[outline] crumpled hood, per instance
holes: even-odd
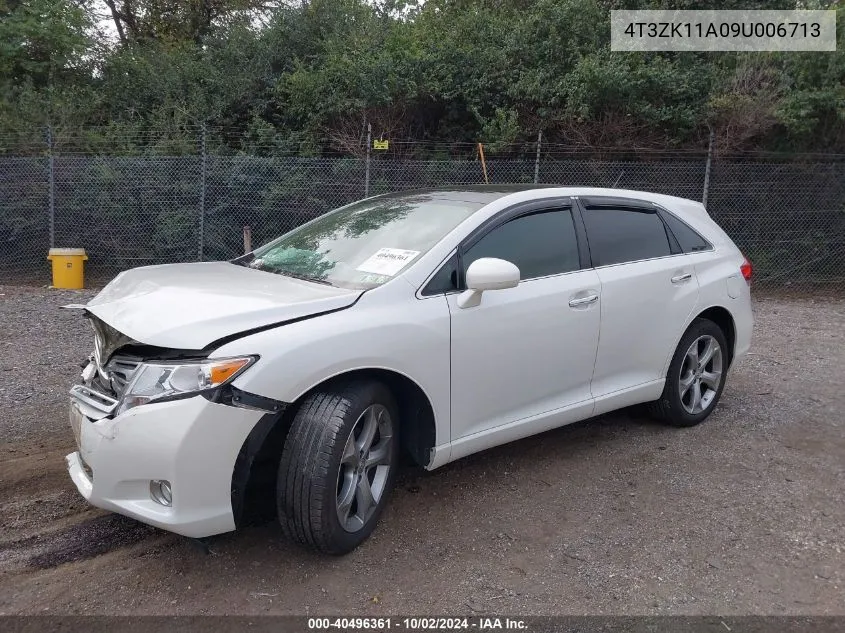
[[[253,269],[225,262],[204,262],[143,267],[122,272],[85,306],[86,310],[128,337],[143,344],[176,349],[201,350],[216,340],[250,330],[348,307],[354,304],[363,291],[331,287]]]

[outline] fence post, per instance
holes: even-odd
[[[372,142],[371,135],[371,124],[367,122],[367,140],[365,166],[365,177],[364,198],[369,197],[370,181],[370,166]]]
[[[48,149],[48,167],[49,217],[49,242],[50,248],[55,248],[55,179],[54,156],[54,147],[52,129],[48,124],[46,131],[46,138]]]
[[[702,203],[706,208],[708,197],[711,168],[714,139],[714,131],[711,127],[710,131],[707,157],[706,162],[702,199]]]
[[[204,235],[205,205],[206,189],[207,167],[206,138],[206,126],[204,122],[201,127],[201,183],[199,213],[198,240],[198,261],[203,261],[204,255]]]
[[[538,184],[539,180],[539,172],[541,151],[542,133],[541,129],[538,133],[537,142],[534,175],[534,184]]]

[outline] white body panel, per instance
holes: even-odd
[[[384,369],[406,376],[415,382],[427,396],[434,410],[438,443],[450,441],[449,307],[443,296],[417,301],[413,289],[399,279],[363,295],[354,308],[264,331],[237,339],[214,351],[212,357],[238,356],[257,349],[265,350],[259,363],[234,381],[235,386],[246,391],[285,402],[295,402],[312,388],[332,377],[359,369]],[[402,318],[412,306],[414,319]]]
[[[724,244],[717,247],[716,251],[704,253],[694,256],[694,265],[699,285],[700,293],[696,314],[710,307],[717,306],[725,308],[732,316],[735,326],[736,340],[734,346],[734,362],[744,356],[749,351],[753,326],[753,315],[751,309],[750,287],[737,270],[744,260],[743,255],[731,244]]]
[[[594,270],[585,270],[521,282],[517,288],[485,292],[479,306],[470,308],[457,307],[457,294],[449,295],[452,333],[451,352],[452,386],[452,441],[518,421],[542,418],[544,414],[591,400],[590,383],[598,343],[600,319],[598,302],[572,308],[568,301],[589,292],[599,294],[599,278]]]
[[[426,467],[430,469],[487,448],[625,406],[656,399],[662,391],[670,360],[681,336],[695,317],[711,307],[728,310],[735,326],[734,360],[748,351],[753,323],[749,288],[739,271],[744,257],[698,203],[660,195],[611,189],[547,188],[504,195],[475,212],[393,279],[367,292],[329,287],[224,263],[147,267],[121,274],[88,305],[89,311],[132,339],[152,346],[198,351],[221,339],[228,341],[207,353],[213,358],[256,356],[260,359],[233,380],[233,386],[250,394],[292,404],[326,380],[356,370],[378,369],[397,373],[414,382],[429,400],[434,416],[434,441]],[[139,406],[121,415],[93,421],[90,415],[82,425],[80,454],[95,472],[93,482],[84,471],[78,452],[67,456],[72,480],[91,503],[185,535],[203,536],[234,529],[231,492],[233,466],[242,444],[265,412],[219,404],[197,397]],[[428,279],[475,228],[516,204],[545,198],[594,195],[622,197],[654,202],[680,217],[712,244],[713,250],[582,270],[519,282],[517,287],[482,291],[479,302],[458,306],[459,292],[423,297],[421,291]],[[167,508],[150,500],[149,481],[164,478],[173,484],[173,507]],[[677,284],[671,279],[690,275]]]
[[[672,354],[686,327],[690,316],[697,303],[699,290],[691,255],[677,255],[630,263],[596,268],[601,284],[601,337],[592,380],[592,395],[599,397],[659,379],[666,356]]]

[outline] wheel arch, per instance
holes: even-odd
[[[396,397],[400,421],[399,427],[401,448],[416,464],[426,467],[431,459],[431,450],[436,444],[436,426],[433,406],[427,394],[414,380],[397,371],[383,368],[358,368],[339,373],[325,379],[305,390],[281,411],[263,416],[250,433],[240,449],[233,471],[232,480],[232,506],[236,524],[240,525],[254,516],[264,518],[270,515],[267,500],[275,500],[275,481],[283,446],[293,419],[302,403],[310,394],[343,381],[368,380],[383,382]]]
[[[723,334],[728,348],[725,352],[727,356],[727,367],[722,373],[721,382],[714,400],[717,402],[725,383],[725,375],[735,355],[736,335],[736,326],[733,315],[728,309],[720,305],[714,305],[696,312],[687,324],[666,364],[663,374],[665,380],[662,394],[657,400],[647,403],[647,409],[652,417],[666,422],[674,426],[686,427],[696,425],[708,417],[712,411],[711,405],[696,414],[688,410],[682,412],[672,401],[677,395],[682,401],[683,393],[679,394],[673,384],[678,385],[676,373],[670,382],[667,375],[678,352],[684,351],[680,344],[688,334],[698,319],[706,320],[717,327]]]
[[[725,307],[716,305],[708,308],[699,313],[695,318],[702,318],[707,319],[715,323],[721,329],[724,334],[728,344],[728,367],[730,367],[735,353],[736,337],[736,325],[732,314]]]
[[[295,408],[310,394],[335,383],[356,380],[370,380],[384,383],[395,397],[398,405],[400,422],[399,426],[402,449],[419,465],[424,467],[429,463],[432,449],[436,444],[436,423],[433,406],[429,397],[420,385],[405,374],[392,369],[376,367],[351,369],[325,379],[302,393],[296,400]]]
[[[728,368],[730,368],[735,354],[736,336],[736,326],[733,316],[728,309],[720,305],[713,305],[694,314],[676,341],[664,363],[661,376],[665,378],[669,369],[672,359],[679,344],[683,337],[696,319],[701,318],[707,319],[715,323],[723,332],[727,341],[728,347]]]

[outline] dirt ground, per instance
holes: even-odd
[[[74,445],[66,420],[66,392],[93,340],[80,314],[56,309],[60,304],[85,301],[92,293],[0,286],[0,614],[423,614],[756,614],[845,615],[845,300],[834,295],[817,298],[765,298],[754,300],[757,325],[751,355],[733,369],[718,409],[703,426],[683,430],[661,427],[626,411],[580,423],[470,457],[431,473],[405,469],[381,523],[368,543],[344,558],[326,558],[286,543],[273,523],[214,538],[206,555],[195,543],[86,506],[66,475],[63,457]]]

